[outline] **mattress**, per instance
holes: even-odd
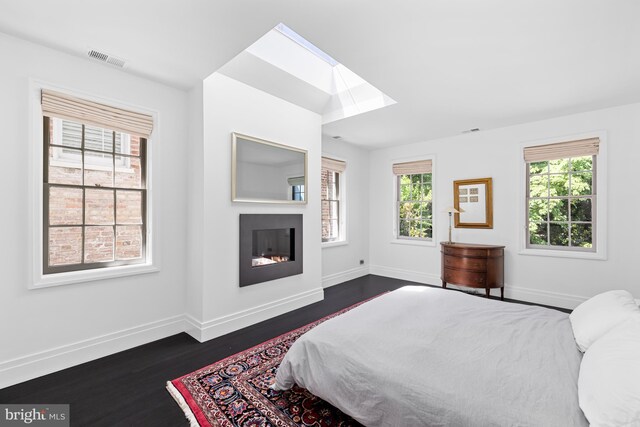
[[[285,356],[277,372],[274,388],[284,390],[297,384],[329,402],[366,426],[587,426],[588,423],[578,405],[577,381],[582,354],[577,350],[567,314],[555,310],[485,299],[450,290],[410,285],[388,293],[321,324],[298,339]]]

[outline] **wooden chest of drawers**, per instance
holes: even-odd
[[[486,296],[489,297],[491,288],[501,288],[501,299],[504,299],[504,246],[458,243],[442,242],[441,246],[442,272],[441,278],[443,287],[446,288],[447,283],[477,288],[485,288]]]

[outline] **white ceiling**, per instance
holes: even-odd
[[[285,24],[398,102],[395,105],[325,125],[322,132],[360,145],[376,147],[420,141],[457,134],[468,128],[487,129],[640,101],[640,2],[636,0],[501,0],[187,0],[126,1],[122,0],[0,0],[0,31],[78,55],[85,55],[89,47],[126,59],[126,71],[186,89],[222,66],[279,23]]]

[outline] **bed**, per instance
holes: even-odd
[[[494,301],[448,290],[418,286],[408,286],[381,296],[321,324],[298,339],[285,356],[277,372],[274,388],[284,390],[297,384],[329,402],[366,426],[587,426],[588,422],[579,407],[577,383],[582,354],[576,347],[568,314],[540,307]]]

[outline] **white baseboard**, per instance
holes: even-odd
[[[186,317],[187,327],[186,332],[199,341],[203,342],[243,328],[302,307],[323,300],[324,296],[324,292],[323,288],[317,288],[251,308],[203,322],[196,319],[192,316],[187,314]]]
[[[103,357],[179,333],[185,331],[185,323],[183,314],[172,317],[89,339],[9,360],[0,363],[0,389],[9,386]]]
[[[341,272],[323,276],[322,281],[322,285],[325,289],[332,286],[367,275],[369,272],[369,266],[364,266],[351,269]]]
[[[587,297],[521,287],[505,284],[505,298],[563,308],[572,309],[589,298]],[[371,274],[394,278],[398,279],[439,286],[441,285],[441,280],[439,275],[389,267],[372,265],[369,270]],[[469,290],[469,288],[460,287],[453,285],[447,285],[452,288]]]
[[[539,304],[570,309],[573,309],[589,298],[575,295],[540,290],[507,285],[505,285],[505,298],[508,298],[521,301],[533,302]]]
[[[375,265],[371,265],[369,269],[371,275],[372,274],[420,283],[434,285],[441,285],[440,276],[433,274],[402,269],[392,267]]]

